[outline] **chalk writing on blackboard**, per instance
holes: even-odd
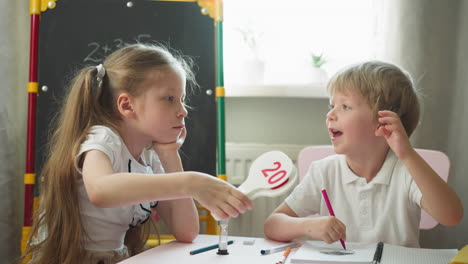
[[[87,62],[98,63],[102,62],[110,53],[122,47],[129,42],[127,42],[121,38],[116,38],[104,43],[96,42],[90,42],[87,44],[88,48],[87,56],[83,60],[83,62]],[[151,34],[139,34],[134,38],[132,42],[143,43],[151,41]]]

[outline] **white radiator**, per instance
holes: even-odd
[[[237,186],[241,184],[246,179],[251,164],[257,157],[266,152],[274,150],[282,151],[292,159],[294,164],[298,164],[296,162],[299,151],[306,147],[303,145],[271,145],[255,143],[228,143],[226,145],[226,174],[230,183]],[[260,197],[254,200],[254,210],[247,212],[240,216],[229,221],[229,235],[237,236],[260,237],[264,237],[263,226],[265,220],[271,213],[287,196],[290,192],[277,197]]]

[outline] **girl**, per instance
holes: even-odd
[[[330,102],[330,110],[326,117],[326,124],[335,152],[343,155],[335,155],[316,162],[312,163],[304,179],[266,221],[264,227],[266,236],[272,239],[285,241],[304,236],[329,243],[342,239],[355,242],[383,242],[397,245],[419,247],[419,227],[421,207],[442,225],[457,225],[463,217],[463,207],[457,195],[417,153],[410,143],[408,137],[415,129],[419,119],[419,103],[410,76],[394,65],[377,61],[372,61],[351,66],[336,74],[329,82],[328,89],[331,95]],[[337,217],[328,216],[328,210],[321,196],[321,188],[327,189]],[[305,217],[318,212],[323,217],[313,218]]]
[[[243,194],[227,183],[209,175],[197,172],[183,172],[181,161],[178,151],[187,135],[183,120],[188,114],[184,103],[186,80],[195,82],[193,74],[185,61],[176,57],[161,47],[138,44],[133,44],[114,52],[101,65],[84,68],[74,79],[60,115],[57,128],[51,141],[48,159],[42,171],[41,200],[39,209],[35,216],[28,247],[25,255],[32,254],[32,263],[115,263],[141,251],[148,236],[148,230],[142,230],[143,225],[149,218],[152,207],[156,210],[177,240],[190,243],[199,233],[198,215],[193,199],[198,201],[220,219],[228,219],[253,208],[252,202]]]

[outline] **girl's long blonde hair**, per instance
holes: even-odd
[[[33,217],[33,223],[26,250],[21,259],[25,259],[29,254],[33,256],[34,263],[60,264],[67,263],[79,263],[80,257],[84,255],[83,242],[87,235],[83,227],[80,215],[80,206],[78,198],[77,177],[74,161],[91,126],[102,125],[116,129],[120,119],[115,106],[115,100],[119,93],[126,92],[135,96],[145,91],[142,83],[150,70],[159,69],[164,70],[170,67],[180,67],[185,70],[187,81],[196,85],[194,75],[191,69],[191,60],[174,55],[161,46],[137,44],[132,44],[114,52],[103,63],[106,73],[101,86],[97,84],[96,78],[97,70],[95,66],[84,67],[73,80],[61,110],[56,119],[56,129],[49,142],[47,160],[42,170],[39,183],[40,191],[40,205]],[[125,243],[131,255],[141,252],[149,235],[150,225],[146,224],[128,230],[125,239]],[[36,237],[41,231],[46,233],[45,239]]]

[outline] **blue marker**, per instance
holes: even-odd
[[[274,248],[263,250],[262,250],[259,252],[263,255],[265,255],[273,253],[287,249],[288,247],[293,248],[297,247],[301,245],[301,243],[297,242],[289,244],[288,244]]]
[[[219,247],[219,244],[215,244],[213,245],[201,248],[196,250],[190,251],[190,255],[194,255],[200,253],[210,250],[215,249]],[[227,243],[228,245],[233,244],[234,241],[233,240],[229,240]]]

